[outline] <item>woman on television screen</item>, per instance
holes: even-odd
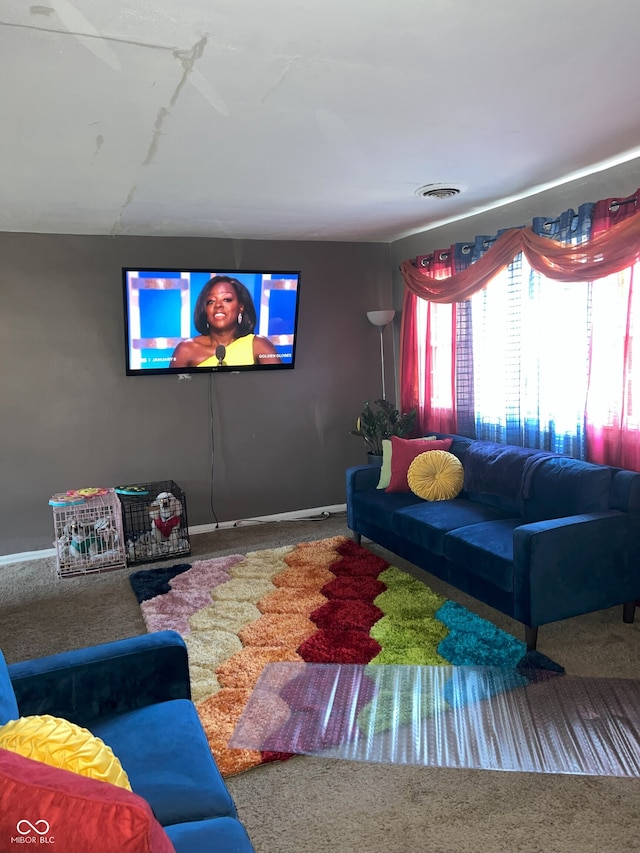
[[[267,338],[254,333],[256,322],[256,310],[251,296],[245,285],[236,279],[228,276],[214,276],[205,285],[198,296],[194,311],[194,325],[201,335],[181,342],[174,351],[170,367],[180,368],[193,367],[238,366],[256,364],[266,366],[282,363],[273,343]]]

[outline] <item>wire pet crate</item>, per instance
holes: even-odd
[[[184,491],[172,480],[166,480],[130,486],[117,486],[116,491],[121,504],[127,561],[128,565],[166,559],[181,555],[189,555],[191,550],[188,528],[186,497]]]
[[[87,488],[54,495],[49,502],[53,510],[53,517],[58,578],[74,576],[126,567],[126,556],[120,503],[114,489]]]

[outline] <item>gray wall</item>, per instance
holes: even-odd
[[[2,428],[2,490],[0,494],[0,555],[52,547],[53,522],[48,500],[51,494],[73,488],[173,479],[186,491],[189,525],[213,523],[210,492],[219,522],[344,503],[344,468],[366,461],[363,444],[349,433],[365,399],[381,396],[379,332],[367,322],[366,311],[392,305],[388,245],[382,244],[241,241],[172,238],[90,237],[2,233],[0,237],[0,337]],[[125,377],[121,268],[125,266],[301,269],[302,274],[296,368],[264,374],[213,374],[180,381],[176,376]],[[386,351],[388,388],[393,388],[394,367],[391,347]]]

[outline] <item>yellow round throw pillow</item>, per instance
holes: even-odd
[[[430,501],[448,500],[456,497],[462,490],[464,475],[462,463],[454,454],[443,450],[434,450],[421,453],[410,464],[407,475],[407,480],[411,491],[421,498]]]
[[[23,717],[0,726],[0,747],[57,768],[65,769],[90,778],[111,783],[127,790],[132,790],[127,776],[115,754],[101,739],[95,736],[88,730],[66,720],[48,715]]]

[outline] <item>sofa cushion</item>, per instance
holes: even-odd
[[[397,509],[391,517],[392,530],[397,535],[438,555],[443,555],[445,534],[458,528],[504,518],[504,513],[490,506],[460,498],[448,501],[436,502],[421,502],[412,506]],[[519,519],[515,523],[522,523]]]
[[[484,441],[476,441],[470,446],[465,454],[464,463],[465,468],[464,487],[467,492],[474,492],[514,499],[528,497],[530,489],[531,479],[536,468],[547,459],[556,455],[548,451]]]
[[[495,586],[508,592],[513,591],[514,584],[513,573],[513,530],[522,524],[522,519],[501,519],[460,528],[450,531],[444,538],[444,556],[455,564],[465,568],[469,572],[485,579]]]
[[[235,806],[216,765],[194,705],[190,700],[171,700],[93,723],[92,731],[111,747],[120,760],[134,791],[148,801],[162,826],[184,821],[195,821],[221,815],[236,817]]]
[[[112,749],[86,729],[66,720],[48,715],[36,715],[13,720],[0,727],[0,747],[40,762],[119,786],[131,790],[127,776]]]
[[[617,469],[612,469],[612,478],[610,502],[610,508],[627,512],[640,512],[640,473],[627,470]]]
[[[43,764],[13,752],[0,749],[0,850],[42,848],[45,840],[47,849],[70,853],[173,853],[174,848],[168,836],[154,816],[150,807],[141,797],[120,787]],[[18,843],[8,843],[15,838],[19,839]]]
[[[524,500],[521,498],[514,498],[471,492],[463,492],[470,501],[475,501],[485,504],[501,511],[506,516],[524,518]]]
[[[422,505],[424,501],[411,492],[391,493],[375,490],[370,490],[354,493],[352,501],[352,509],[355,520],[365,520],[369,524],[385,529],[391,529],[392,514],[398,510],[410,506]]]
[[[16,698],[5,659],[0,650],[0,726],[11,720],[17,719],[20,715]]]
[[[176,853],[254,853],[254,849],[244,828],[237,819],[230,817],[221,817],[202,821],[176,824],[166,827],[166,832],[174,846]]]
[[[459,458],[464,466],[464,461],[466,453],[470,446],[477,440],[455,434],[449,433],[435,433],[435,437],[439,439],[450,438],[452,441],[450,451]]]
[[[439,449],[448,451],[452,443],[452,439],[431,440],[427,439],[402,439],[393,435],[390,440],[392,447],[391,470],[391,478],[386,490],[388,492],[405,492],[410,491],[407,479],[408,467],[416,456],[426,451]]]
[[[545,460],[537,466],[532,475],[529,496],[524,502],[524,517],[526,521],[536,521],[609,510],[612,474],[609,467],[589,463],[567,457],[554,457]]]

